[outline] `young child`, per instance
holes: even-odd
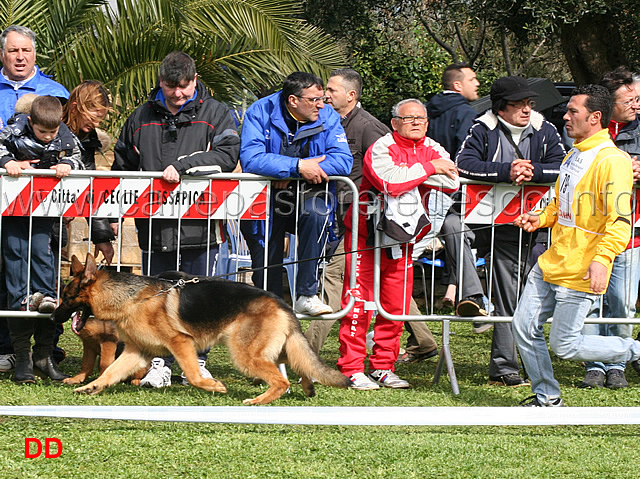
[[[34,99],[29,114],[15,114],[0,135],[0,164],[10,176],[18,177],[24,169],[54,169],[58,178],[67,176],[72,169],[82,169],[81,152],[78,140],[62,122],[62,105],[57,98],[50,96],[41,96]],[[51,314],[56,306],[56,270],[54,256],[50,246],[50,238],[53,220],[48,218],[16,216],[4,218],[2,232],[2,251],[6,274],[6,285],[9,310],[28,310]],[[48,318],[29,319],[23,318],[8,318],[10,334],[16,356],[15,375],[14,380],[19,383],[35,383],[32,367],[36,367],[53,380],[61,380],[68,376],[60,371],[51,356],[53,346],[55,326]],[[32,335],[35,343],[31,355],[31,339]],[[30,267],[30,284],[26,283]]]

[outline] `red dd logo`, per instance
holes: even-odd
[[[60,440],[56,438],[46,438],[44,441],[44,458],[58,458],[62,453],[63,448]],[[42,454],[43,448],[42,442],[36,438],[25,438],[25,443],[24,458],[37,458]],[[56,445],[54,453],[51,451],[51,443]]]

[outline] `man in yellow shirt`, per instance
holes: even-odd
[[[534,395],[522,402],[521,406],[563,406],[559,385],[555,378],[543,330],[546,321],[553,316],[549,339],[550,348],[562,359],[611,362],[636,360],[640,357],[640,342],[629,338],[581,335],[585,317],[597,316],[599,299],[606,290],[614,258],[625,249],[631,234],[630,207],[633,179],[631,164],[627,154],[616,148],[609,136],[607,128],[612,110],[612,99],[606,87],[586,85],[574,90],[565,115],[567,133],[576,141],[563,161],[555,188],[555,198],[544,211],[521,215],[514,224],[529,232],[542,228],[552,227],[551,247],[542,255],[529,275],[526,286],[514,315],[512,326],[515,341],[530,379]]]

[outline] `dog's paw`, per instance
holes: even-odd
[[[78,375],[77,376],[66,378],[62,380],[63,385],[64,384],[71,385],[75,385],[80,384],[84,382],[86,378],[86,376],[82,376]]]
[[[90,383],[90,384],[83,387],[77,388],[73,391],[76,393],[80,394],[95,395],[100,393],[104,388],[98,385],[96,385],[92,383]]]

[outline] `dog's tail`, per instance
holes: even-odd
[[[323,385],[344,388],[348,388],[351,384],[351,380],[338,371],[329,367],[313,349],[307,339],[299,328],[292,329],[286,343],[285,350],[290,367],[298,374],[302,377],[302,385],[308,396],[314,396],[313,382],[317,382]]]

